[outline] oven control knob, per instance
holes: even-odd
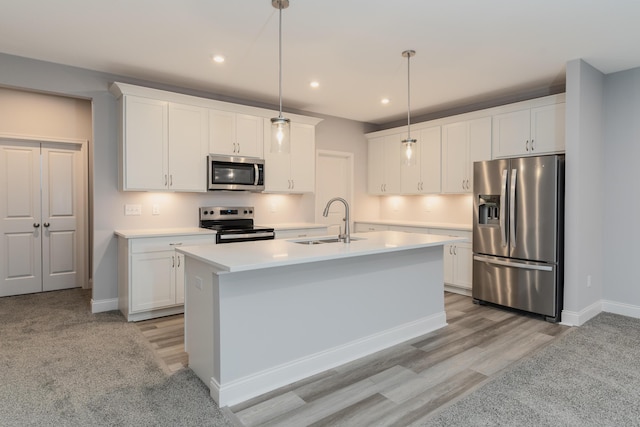
[[[206,215],[210,212],[207,211],[204,211],[203,214]]]

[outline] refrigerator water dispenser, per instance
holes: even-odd
[[[499,226],[500,216],[500,195],[482,195],[478,195],[479,198],[478,205],[479,212],[478,213],[478,223],[481,225],[494,225]]]

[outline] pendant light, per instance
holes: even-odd
[[[408,63],[407,72],[407,89],[408,93],[407,100],[407,138],[401,141],[404,149],[403,164],[409,166],[416,166],[416,152],[415,145],[417,141],[415,138],[411,138],[410,121],[410,59],[417,53],[413,50],[407,50],[402,52],[402,56],[406,58]]]
[[[272,6],[277,9],[279,9],[279,113],[278,117],[271,119],[272,127],[271,136],[270,151],[273,153],[290,153],[290,120],[282,116],[282,10],[287,8],[289,5],[289,0],[272,0]]]

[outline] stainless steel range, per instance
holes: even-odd
[[[216,243],[225,243],[262,240],[269,240],[275,238],[275,232],[273,228],[254,226],[254,207],[200,207],[200,227],[217,231],[216,238]]]

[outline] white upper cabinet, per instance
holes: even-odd
[[[534,155],[561,152],[565,151],[565,103],[554,104],[520,110],[497,115],[493,117],[493,152],[495,158]]]
[[[442,193],[470,193],[473,189],[473,162],[491,159],[491,138],[492,130],[491,116],[483,118],[453,123],[443,126],[442,149]]]
[[[290,143],[290,153],[270,153],[270,140],[264,145],[265,175],[265,192],[282,193],[310,193],[315,191],[315,126],[313,125],[291,122]],[[270,135],[271,119],[264,119],[264,134]]]
[[[163,189],[167,189],[168,181],[168,102],[132,96],[126,96],[120,99],[121,119],[120,145],[121,157],[120,186],[122,190],[142,191]]]
[[[441,189],[441,126],[436,126],[416,132],[416,137],[417,141],[415,145],[417,161],[415,165],[409,166],[401,162],[401,193],[406,194],[423,194],[440,193]]]
[[[403,133],[388,136],[373,138],[368,141],[368,192],[371,194],[383,195],[387,194],[391,195],[400,193],[401,189],[401,158]]]
[[[166,188],[174,191],[197,192],[206,192],[206,175],[207,167],[206,160],[208,145],[207,133],[208,129],[208,118],[206,109],[199,107],[174,103],[169,103],[168,172],[168,184]]]
[[[214,154],[248,157],[262,157],[263,149],[263,118],[261,117],[217,110],[209,110],[209,153]]]
[[[187,105],[125,95],[121,99],[122,121],[121,140],[120,179],[121,189],[125,191],[153,191],[164,190],[198,192],[206,192],[207,116],[206,109]]]

